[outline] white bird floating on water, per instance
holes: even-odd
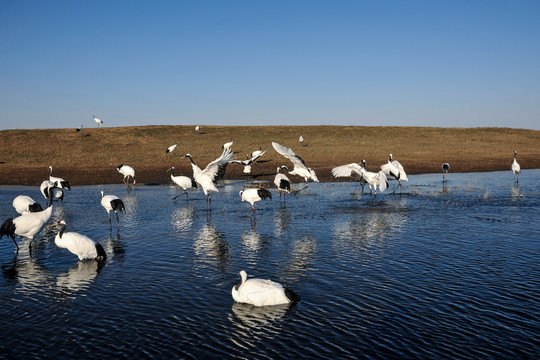
[[[197,183],[191,178],[187,176],[179,175],[180,176],[175,176],[174,171],[175,171],[175,167],[171,167],[169,171],[171,171],[171,179],[175,184],[179,186],[184,190],[184,194],[186,195],[186,200],[188,200],[188,189],[197,189]],[[174,198],[175,200],[176,198],[181,195],[179,195]]]
[[[449,163],[445,162],[446,163],[443,163],[441,167],[443,175],[443,182],[447,180],[447,175],[450,169],[450,167]]]
[[[248,174],[252,173],[251,172],[251,164],[266,153],[267,150],[260,152],[256,155],[255,155],[250,158],[247,155],[247,159],[243,161],[239,160],[232,160],[229,162],[240,164],[244,166],[243,173]]]
[[[245,303],[257,306],[268,306],[284,304],[296,304],[301,300],[300,296],[293,291],[276,282],[270,280],[254,278],[247,279],[247,274],[243,269],[239,273],[242,282],[233,287],[231,293],[234,300],[239,303]]]
[[[211,197],[209,192],[219,192],[215,184],[218,181],[223,178],[227,166],[233,155],[232,151],[229,149],[224,149],[220,157],[208,164],[204,170],[201,170],[194,162],[191,154],[186,154],[185,157],[189,158],[193,169],[193,177],[196,183],[202,188],[207,200],[207,205],[211,205]]]
[[[240,197],[241,195],[242,202],[245,201],[249,202],[252,206],[252,211],[255,211],[254,203],[258,201],[263,200],[268,198],[272,199],[272,195],[267,189],[259,188],[251,188],[249,189],[241,190],[239,193]]]
[[[92,115],[94,119],[98,126],[98,127],[103,124],[103,121],[95,116],[96,115]]]
[[[15,235],[25,237],[32,239],[35,235],[41,231],[46,223],[51,218],[52,212],[52,204],[46,209],[39,212],[33,212],[24,214],[15,218],[10,218],[4,221],[0,228],[0,239],[5,235],[11,237],[15,245],[18,253],[19,248],[14,238]]]
[[[104,195],[104,191],[101,191],[101,205],[104,207],[108,214],[110,226],[112,229],[112,224],[111,220],[110,211],[114,211],[116,214],[118,229],[119,227],[119,220],[118,211],[125,211],[125,206],[122,200],[118,196],[114,195]]]
[[[387,164],[381,165],[381,169],[385,174],[387,178],[391,180],[394,179],[398,181],[398,186],[401,192],[401,181],[409,181],[403,167],[397,160],[392,160],[392,154],[389,154],[389,159]]]
[[[514,176],[514,180],[516,183],[520,183],[519,182],[520,166],[517,161],[517,151],[514,151],[514,159],[511,168],[512,171]]]
[[[43,209],[41,205],[35,201],[30,197],[25,195],[18,195],[13,201],[13,206],[18,213],[22,215],[22,214],[34,212],[43,211]]]
[[[64,178],[56,177],[52,176],[52,172],[53,170],[52,166],[49,166],[49,181],[53,183],[59,188],[63,189],[64,188],[68,188],[66,189],[70,190],[70,186],[69,182],[63,179]]]
[[[121,164],[117,167],[117,171],[124,175],[123,180],[124,183],[127,184],[129,190],[130,186],[129,184],[129,180],[130,176],[133,181],[133,185],[137,184],[136,183],[135,176],[135,171],[131,166],[123,165],[125,164]]]
[[[50,225],[58,227],[59,231],[54,240],[56,245],[61,248],[65,248],[72,253],[78,256],[79,260],[82,261],[88,259],[105,260],[107,256],[106,252],[100,244],[95,242],[86,236],[75,232],[65,232],[66,227],[66,223],[64,220],[60,220],[57,224]]]
[[[51,204],[52,204],[53,200],[61,200],[63,203],[64,193],[62,189],[57,187],[56,184],[48,180],[44,180],[40,186],[40,190],[44,197],[47,201],[47,206]]]
[[[286,147],[279,144],[275,142],[272,142],[272,145],[277,152],[288,159],[293,163],[294,167],[293,171],[289,171],[289,174],[293,175],[297,175],[303,177],[305,181],[307,187],[307,183],[310,179],[315,182],[319,182],[319,181],[313,169],[307,167],[303,159],[294,153],[292,149]]]
[[[177,144],[175,144],[167,148],[166,153],[167,154],[172,153],[175,149],[177,146]]]

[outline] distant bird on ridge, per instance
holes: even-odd
[[[103,124],[103,121],[95,116],[96,115],[92,115],[95,121],[98,126],[98,127]]]

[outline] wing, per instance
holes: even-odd
[[[379,185],[379,189],[382,193],[383,192],[387,189],[388,185],[387,178],[384,172],[382,170],[378,172]]]
[[[393,176],[398,179],[400,174],[399,171],[399,169],[395,167],[392,163],[387,163],[383,165],[381,165],[381,169],[385,174],[389,174]]]
[[[407,181],[408,181],[408,179],[403,167],[397,160],[395,160],[391,162],[399,171],[400,176],[400,180]]]
[[[233,152],[229,149],[224,149],[224,150],[221,156],[207,165],[207,166],[202,172],[202,174],[210,177],[214,181],[218,181],[224,176],[226,168],[228,163],[231,159]]]
[[[262,152],[255,156],[253,156],[250,160],[249,158],[248,165],[255,161],[266,153],[269,150],[266,150]]]
[[[362,175],[361,170],[361,166],[356,163],[351,163],[349,164],[348,164],[336,167],[331,170],[333,176],[336,177],[350,177],[354,175],[352,174]]]
[[[297,166],[303,168],[307,168],[306,164],[305,164],[304,160],[294,153],[292,149],[286,147],[279,144],[275,142],[272,142],[272,145],[277,152],[291,161],[295,167]]]
[[[315,182],[319,182],[318,177],[316,175],[315,171],[313,169],[309,168],[308,169],[311,176],[311,179]]]

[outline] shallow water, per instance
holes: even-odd
[[[405,358],[532,358],[540,354],[540,170],[524,170],[518,186],[514,186],[511,172],[451,174],[444,187],[440,174],[415,175],[403,186],[401,195],[386,192],[375,197],[359,194],[354,183],[314,183],[297,195],[288,197],[285,206],[274,192],[274,199],[256,203],[256,215],[252,219],[249,203],[241,203],[238,193],[244,181],[227,182],[213,198],[211,211],[207,211],[202,192],[190,193],[189,203],[183,198],[172,199],[181,192],[173,186],[139,186],[130,193],[121,185],[74,187],[66,193],[65,204],[55,204],[52,220],[65,219],[69,230],[83,233],[102,244],[109,256],[104,265],[94,261],[79,262],[76,256],[55,246],[52,233],[44,229],[31,243],[33,256],[29,256],[29,239],[17,239],[21,249],[17,255],[11,239],[0,239],[0,308],[1,358],[101,357],[106,358],[160,357],[177,358],[368,358],[372,359]],[[303,298],[298,305],[256,308],[234,303],[229,291],[240,280],[238,273],[242,268],[251,276],[274,279],[295,290]],[[1,220],[17,215],[10,202],[21,193],[44,203],[38,188],[2,186],[0,190]],[[100,190],[122,197],[128,210],[120,216],[120,229],[110,230],[106,213],[100,204]]]

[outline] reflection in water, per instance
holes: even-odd
[[[511,194],[512,198],[516,199],[520,197],[521,193],[520,194],[520,189],[518,184],[514,184],[511,189]]]
[[[22,259],[19,252],[19,256],[14,257],[9,263],[2,265],[2,273],[5,278],[18,281],[21,290],[26,294],[38,292],[38,293],[42,291],[50,275],[43,266],[38,264],[30,257]]]
[[[282,235],[290,229],[291,221],[291,211],[287,208],[282,207],[277,209],[274,215],[274,220],[275,224],[274,231],[275,236],[278,237]]]
[[[232,311],[235,315],[229,314],[229,321],[234,325],[235,325],[238,331],[250,331],[257,329],[265,328],[274,323],[285,315],[290,306],[290,304],[257,307],[250,304],[237,303],[235,302],[232,307]]]
[[[225,236],[223,233],[219,232],[215,225],[211,222],[211,216],[208,214],[205,225],[198,231],[193,245],[196,256],[203,260],[214,262],[221,271],[225,271],[228,265],[230,258],[229,243],[225,240]]]
[[[175,209],[171,214],[171,223],[174,228],[179,231],[187,231],[191,229],[193,225],[193,221],[195,210],[195,208],[186,204],[186,205],[180,208]]]
[[[86,261],[80,261],[71,268],[69,269],[67,273],[61,274],[57,277],[56,282],[57,287],[61,289],[64,292],[73,292],[86,289],[94,280],[104,265],[104,261],[91,260]]]
[[[310,268],[312,258],[316,251],[317,245],[317,239],[313,237],[307,237],[295,239],[291,242],[291,247],[285,269],[287,274],[286,278],[299,280],[298,279],[301,275],[306,273]]]

